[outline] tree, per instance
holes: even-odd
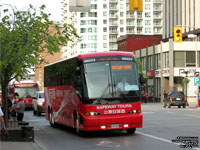
[[[0,65],[0,80],[2,88],[3,110],[5,114],[5,121],[7,125],[8,114],[7,105],[8,89],[7,89],[9,82],[13,79],[18,76],[23,77],[28,71],[27,69],[39,63],[41,63],[45,60],[42,59],[38,62],[38,58],[42,52],[46,51],[51,54],[61,51],[59,47],[60,45],[66,46],[69,41],[73,41],[73,37],[78,38],[77,33],[73,25],[69,24],[64,24],[62,30],[60,29],[59,24],[55,24],[53,21],[49,20],[50,14],[45,13],[45,5],[43,5],[37,9],[30,4],[26,11],[19,11],[15,9],[14,10],[12,6],[12,14],[9,14],[11,10],[5,9],[1,15],[3,16],[0,22],[0,60],[1,58]],[[56,32],[52,33],[49,29],[52,24],[55,28]]]

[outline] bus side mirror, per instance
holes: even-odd
[[[146,79],[144,78],[143,74],[139,74],[139,81],[140,85],[144,85],[146,83]]]

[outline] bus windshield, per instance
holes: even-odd
[[[95,100],[96,99],[99,101],[105,100],[109,100],[109,101],[113,100],[122,99],[124,103],[135,101],[134,96],[138,101],[139,93],[138,79],[137,72],[136,63],[131,61],[102,61],[104,62],[100,62],[88,63],[84,65],[85,74],[85,78],[87,86],[88,98],[91,104],[91,99]]]
[[[27,87],[29,88],[23,87],[25,88],[15,88],[15,95],[16,93],[19,95],[16,95],[20,98],[32,98],[35,92],[39,90],[38,89],[37,87]]]

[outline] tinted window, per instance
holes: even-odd
[[[39,93],[39,98],[44,98],[44,93]]]
[[[180,96],[184,96],[183,92],[172,92],[168,95],[170,96],[174,96],[175,97]]]

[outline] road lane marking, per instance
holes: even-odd
[[[157,127],[155,128],[162,127],[171,127],[184,126],[200,126],[200,124],[184,124],[176,125],[178,124],[174,125],[167,125],[153,126],[143,126],[143,128],[154,128]]]
[[[161,141],[172,144],[180,146],[178,145],[182,145],[179,143],[175,143],[169,140],[162,138],[152,135],[148,134],[138,131],[136,131],[136,133],[141,135],[155,139]],[[200,148],[191,148],[189,149],[200,150]]]
[[[156,112],[141,112],[144,114],[154,114]]]
[[[46,119],[38,119],[36,120],[24,120],[27,121],[33,122],[40,121],[46,121]]]
[[[197,117],[200,118],[200,116],[196,115],[188,114],[184,114],[187,116]]]
[[[166,112],[171,114],[175,114],[175,112],[167,111]]]

